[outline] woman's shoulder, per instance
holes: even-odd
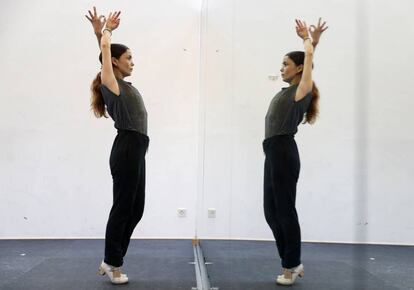
[[[282,99],[290,100],[293,96],[293,99],[295,95],[297,90],[297,85],[292,85],[292,86],[280,88],[282,89],[277,93],[277,97],[278,96]]]
[[[123,83],[118,79],[116,79],[118,83],[119,87],[119,95],[117,95],[109,89],[106,85],[102,84],[100,85],[100,89],[104,98],[112,99],[116,99],[121,97],[122,96],[125,89],[125,87]]]
[[[116,79],[118,83],[124,85],[128,86],[132,86],[132,83],[124,80],[122,79],[117,79],[119,78]]]

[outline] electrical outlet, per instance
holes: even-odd
[[[177,212],[178,217],[182,217],[180,218],[186,217],[186,208],[179,208],[178,207]]]
[[[216,209],[214,208],[209,208],[208,211],[208,218],[216,218]]]
[[[272,81],[276,81],[278,78],[278,76],[276,75],[270,75],[269,74],[268,79]]]

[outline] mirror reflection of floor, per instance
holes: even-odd
[[[114,289],[107,278],[97,275],[97,269],[102,257],[104,240],[0,240],[0,289],[60,290],[71,289]],[[414,247],[362,245],[302,243],[302,256],[305,267],[305,277],[297,282],[293,289],[323,290],[414,290]],[[211,287],[216,287],[220,290],[256,290],[287,289],[275,284],[275,276],[280,272],[280,261],[276,256],[274,243],[261,241],[234,241],[202,240],[201,247],[205,260]],[[153,289],[166,290],[184,289],[190,290],[197,286],[195,274],[193,246],[191,240],[132,240],[125,260],[124,269],[130,279],[130,283],[119,287],[127,289],[149,290]]]
[[[305,277],[301,279],[294,285],[294,289],[315,290],[404,290],[414,289],[414,247],[364,245],[330,244],[302,243],[302,261],[305,267]],[[207,264],[211,287],[217,287],[221,290],[260,290],[283,289],[287,287],[275,285],[275,276],[281,272],[280,259],[276,257],[276,248],[274,242],[244,241],[224,241],[204,240],[201,245],[206,262],[211,264]]]

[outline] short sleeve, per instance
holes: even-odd
[[[297,101],[294,100],[295,107],[296,106],[298,106],[306,109],[309,105],[311,101],[312,97],[312,92],[310,92],[306,95],[301,100]]]
[[[120,91],[120,95],[119,96],[114,93],[106,86],[102,84],[101,83],[100,89],[105,101],[111,101],[115,100],[115,99],[120,97],[122,93],[121,86],[119,86]]]

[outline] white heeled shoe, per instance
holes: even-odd
[[[284,276],[284,272],[286,268],[282,268],[282,274],[277,276],[277,278],[283,277]]]
[[[295,282],[298,276],[300,277],[304,277],[304,268],[303,264],[300,264],[300,265],[294,268],[290,269],[284,269],[284,274],[277,277],[277,284],[284,285],[293,285]]]
[[[126,274],[121,273],[121,271],[120,267],[114,267],[105,263],[103,260],[101,264],[99,267],[98,273],[101,275],[105,275],[105,274],[109,277],[111,282],[114,284],[123,284],[128,283],[128,278]]]

